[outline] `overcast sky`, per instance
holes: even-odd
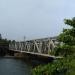
[[[57,36],[63,29],[64,28],[66,27],[63,21],[65,17],[66,18],[71,18],[75,16],[75,0],[0,0],[0,32],[4,38],[19,40],[23,40],[23,37],[26,36],[26,39],[33,39],[45,37]]]

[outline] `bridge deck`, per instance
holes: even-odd
[[[17,52],[30,54],[35,55],[46,57],[57,59],[59,59],[64,58],[60,56],[56,56],[45,54],[37,53],[25,51],[15,50],[10,49],[13,51],[16,51]]]

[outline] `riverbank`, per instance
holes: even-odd
[[[15,58],[15,56],[11,56],[7,55],[2,58],[11,58],[9,59],[14,58]]]

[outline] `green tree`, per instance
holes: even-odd
[[[75,54],[75,16],[74,18],[70,20],[71,19],[64,19],[64,23],[72,27],[69,29],[63,29],[63,33],[62,33],[58,36],[58,40],[61,42],[63,42],[63,45],[62,46],[58,46],[56,51],[56,55],[60,55],[60,54],[64,56],[70,55],[68,56],[73,55]]]
[[[52,62],[54,63],[50,63],[44,66],[39,66],[34,69],[33,70],[33,75],[75,75],[75,17],[72,19],[64,19],[64,23],[72,27],[69,28],[71,29],[63,29],[63,32],[58,36],[58,40],[61,42],[63,42],[63,44],[58,46],[57,46],[56,50],[55,55],[62,55],[63,57],[64,58],[59,60]]]

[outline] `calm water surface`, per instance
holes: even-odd
[[[31,64],[26,63],[24,60],[18,59],[12,59],[4,58],[0,58],[0,75],[31,75],[31,69],[32,69],[30,65]]]

